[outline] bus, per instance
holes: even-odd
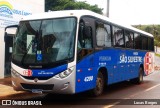
[[[13,88],[18,91],[24,90],[26,91],[30,91],[34,93],[49,93],[72,94],[78,93],[86,91],[90,91],[93,95],[97,96],[103,94],[104,86],[112,84],[123,81],[130,80],[137,83],[141,83],[143,80],[143,76],[146,76],[150,74],[154,71],[154,40],[153,35],[137,29],[131,26],[126,25],[117,23],[106,17],[90,11],[88,10],[66,10],[64,11],[56,11],[37,14],[27,16],[21,20],[18,26],[16,34],[14,38],[12,58],[11,66],[12,82]]]

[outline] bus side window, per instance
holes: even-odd
[[[125,30],[125,40],[126,48],[133,48],[133,33],[129,31]]]
[[[142,49],[144,50],[148,50],[148,40],[146,36],[142,36]]]
[[[154,44],[153,38],[148,37],[148,50],[150,51],[154,51],[154,45],[153,42]]]
[[[142,42],[141,35],[137,33],[134,33],[134,45],[135,49],[142,49]]]
[[[111,36],[110,25],[101,23],[97,23],[96,26],[96,34],[97,46],[106,47],[111,47]]]
[[[113,26],[113,37],[112,37],[113,39],[113,43],[114,47],[125,47],[123,35],[123,29]]]

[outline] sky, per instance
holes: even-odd
[[[127,24],[133,25],[137,25],[142,24],[140,25],[147,24],[160,24],[160,0],[110,0],[109,18],[111,18],[113,20]],[[78,1],[85,1],[90,4],[92,5],[97,4],[99,8],[103,8],[104,9],[103,12],[105,16],[106,14],[107,0],[75,0]]]

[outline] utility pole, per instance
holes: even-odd
[[[107,0],[107,17],[109,17],[109,3],[110,5],[109,1],[110,0]]]

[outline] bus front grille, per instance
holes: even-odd
[[[21,83],[21,86],[25,89],[30,90],[34,89],[47,90],[53,90],[54,84],[27,84]]]
[[[53,77],[54,76],[44,77],[35,77],[25,76],[21,76],[24,78],[30,80],[35,80],[33,79],[38,78],[40,80],[47,80]]]

